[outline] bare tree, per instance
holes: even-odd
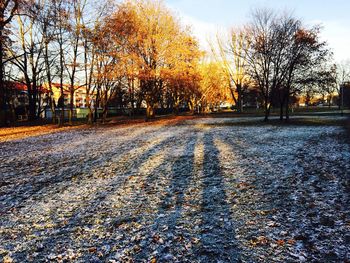
[[[248,40],[244,42],[248,45],[244,48],[246,60],[248,65],[247,70],[248,73],[258,86],[264,101],[265,121],[267,121],[270,114],[271,106],[271,98],[276,89],[280,73],[279,63],[281,59],[278,59],[277,47],[278,43],[276,41],[277,33],[275,26],[277,18],[273,11],[265,9],[257,10],[252,14],[253,18],[252,22],[245,29],[247,33],[246,36]]]
[[[28,2],[25,9],[27,14],[21,16],[17,16],[17,29],[16,36],[18,37],[17,41],[18,45],[14,45],[14,47],[8,49],[14,59],[11,61],[19,70],[22,74],[24,83],[27,87],[29,104],[29,114],[28,116],[29,120],[33,120],[39,117],[41,110],[42,82],[42,75],[44,68],[43,54],[45,45],[43,34],[39,30],[38,24],[40,23],[40,18],[36,14],[41,13],[42,9],[40,1],[36,2]]]
[[[5,57],[5,53],[4,46],[6,38],[5,27],[10,23],[16,12],[19,6],[19,0],[0,0],[0,126],[6,125],[7,121],[6,106],[4,78],[4,66],[6,62]]]
[[[265,118],[266,122],[270,114],[270,110],[274,99],[278,98],[281,110],[280,113],[281,119],[283,119],[283,105],[285,105],[286,119],[289,120],[289,100],[290,96],[300,91],[301,78],[305,77],[303,72],[310,72],[308,69],[325,63],[329,57],[329,52],[326,47],[326,43],[319,40],[319,27],[308,29],[303,27],[301,21],[286,13],[279,15],[270,10],[262,9],[264,10],[256,10],[253,14],[253,21],[246,27],[248,40],[247,39],[248,47],[244,49],[246,53],[246,58],[248,66],[248,72],[259,88],[264,100]]]
[[[339,109],[343,110],[344,104],[344,93],[342,89],[346,83],[350,82],[350,60],[346,60],[348,61],[343,61],[334,65],[335,69],[336,88],[338,95],[338,103]]]
[[[58,52],[58,62],[56,65],[57,76],[59,80],[60,93],[60,97],[58,101],[58,106],[60,109],[59,127],[64,124],[65,116],[65,105],[64,101],[65,93],[64,87],[65,77],[65,60],[66,54],[67,32],[67,23],[70,16],[70,12],[68,2],[70,0],[56,0],[52,1],[53,5],[53,12],[54,32],[55,30],[54,37],[54,41],[56,45]]]
[[[284,73],[282,85],[281,119],[283,119],[283,103],[285,106],[285,110],[286,120],[289,121],[289,101],[290,97],[299,93],[303,90],[300,84],[304,78],[318,80],[317,75],[322,75],[326,77],[320,79],[319,83],[324,84],[326,81],[330,86],[333,81],[329,74],[323,74],[314,70],[316,68],[321,68],[326,66],[331,57],[331,54],[327,48],[326,42],[321,41],[319,38],[319,34],[320,30],[318,26],[308,29],[304,27],[300,21],[290,18],[289,22],[286,27],[289,31],[287,39],[287,52],[284,61]],[[326,70],[322,72],[330,72]],[[312,74],[316,74],[316,76],[312,76]]]
[[[246,31],[239,29],[231,29],[230,31],[228,40],[225,40],[217,34],[217,38],[216,36],[217,51],[213,44],[211,44],[211,48],[214,55],[217,61],[222,63],[225,71],[228,76],[230,90],[232,98],[236,105],[238,113],[243,111],[243,90],[245,85],[248,81],[248,76],[246,72],[247,65],[246,54],[247,54],[244,49],[248,47],[248,43],[244,42],[249,40],[246,35]]]
[[[81,34],[83,49],[83,61],[84,83],[86,94],[86,102],[88,110],[88,123],[91,124],[97,120],[97,110],[99,102],[101,101],[103,105],[103,121],[104,121],[108,111],[108,104],[113,94],[115,86],[113,72],[117,71],[115,61],[111,55],[114,50],[110,40],[110,30],[102,26],[102,22],[113,10],[113,4],[108,1],[101,1],[99,6],[94,6],[94,12],[89,14],[89,16],[82,16]]]
[[[57,52],[54,50],[53,45],[55,37],[55,29],[53,20],[55,16],[54,15],[54,5],[52,1],[47,1],[43,8],[43,12],[42,19],[40,24],[40,28],[44,39],[44,55],[43,53],[45,64],[45,70],[46,80],[47,84],[45,88],[48,88],[49,92],[48,96],[49,102],[48,102],[51,110],[52,116],[52,122],[55,123],[57,118],[56,113],[56,102],[54,96],[54,92],[53,83],[55,76],[53,69],[55,64],[57,63]]]
[[[86,103],[88,110],[88,118],[87,120],[88,124],[92,124],[93,120],[93,105],[92,100],[93,102],[92,96],[94,92],[95,88],[93,84],[93,73],[95,69],[96,51],[95,45],[93,43],[95,36],[95,30],[84,27],[82,34],[83,40],[84,67],[84,73],[85,83],[84,83],[86,95]]]
[[[83,18],[83,13],[86,6],[86,0],[74,0],[69,6],[71,10],[71,18],[67,26],[67,30],[69,35],[70,42],[68,46],[69,51],[67,53],[65,64],[65,68],[67,72],[69,79],[69,96],[70,100],[69,105],[69,124],[72,124],[73,115],[75,102],[74,97],[75,92],[78,87],[76,87],[77,78],[77,74],[80,69],[79,61],[81,52],[79,47],[81,46],[82,40]]]

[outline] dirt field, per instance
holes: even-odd
[[[141,123],[97,128],[74,128],[44,132],[37,131],[21,138],[14,130],[12,138],[4,134],[0,146],[0,259],[18,262],[65,262],[69,261],[80,262],[350,262],[350,149],[344,128],[322,117],[315,124],[281,125],[261,125],[252,123],[253,118],[211,118],[163,121],[145,125]],[[0,138],[5,132],[0,130]]]

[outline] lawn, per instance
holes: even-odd
[[[350,146],[342,118],[322,116],[317,118],[300,118],[288,125],[280,125],[276,120],[264,125],[258,118],[185,118],[149,123],[137,123],[89,128],[85,126],[51,131],[48,127],[42,134],[36,130],[23,137],[8,136],[0,142],[0,260],[22,262],[70,261],[81,262],[346,262],[350,260]],[[6,134],[18,134],[15,130]]]

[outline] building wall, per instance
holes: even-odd
[[[341,105],[342,103],[344,107],[350,108],[350,83],[346,83],[345,85],[341,86],[340,90],[341,92],[340,100],[341,99],[342,100]]]
[[[86,91],[84,87],[80,87],[75,89],[74,98],[73,96],[74,106],[77,108],[85,108],[87,107],[86,100]],[[61,91],[60,86],[59,84],[52,84],[53,97],[57,106],[58,102],[58,101],[61,95]],[[64,85],[64,89],[65,105],[67,108],[70,104],[70,96],[69,87],[68,85]],[[47,83],[46,86],[48,87]]]

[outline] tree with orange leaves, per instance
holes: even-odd
[[[186,30],[182,30],[180,24],[176,19],[161,1],[139,0],[134,1],[128,1],[121,4],[113,16],[107,20],[108,27],[113,30],[114,34],[112,38],[116,49],[120,50],[115,55],[132,65],[132,81],[136,77],[138,81],[138,86],[146,106],[146,119],[154,118],[156,105],[160,104],[163,93],[167,87],[173,97],[175,107],[180,104],[182,98],[179,98],[180,91],[192,85],[191,81],[195,80],[195,73],[193,63],[197,64],[199,56],[198,45],[190,36]]]
[[[170,64],[161,72],[162,77],[165,81],[166,89],[166,99],[173,109],[175,113],[179,113],[180,105],[187,105],[193,113],[194,105],[193,100],[198,92],[199,84],[201,78],[199,66],[199,60],[202,58],[203,54],[199,49],[197,41],[190,36],[189,32],[185,31],[179,35],[179,41],[174,41],[173,46],[171,50],[173,51],[172,55],[169,59]]]
[[[230,94],[229,77],[226,73],[226,70],[224,65],[218,62],[211,62],[207,63],[201,63],[201,70],[200,93],[200,98],[198,102],[202,111],[207,112],[220,105],[221,102],[230,98]]]

